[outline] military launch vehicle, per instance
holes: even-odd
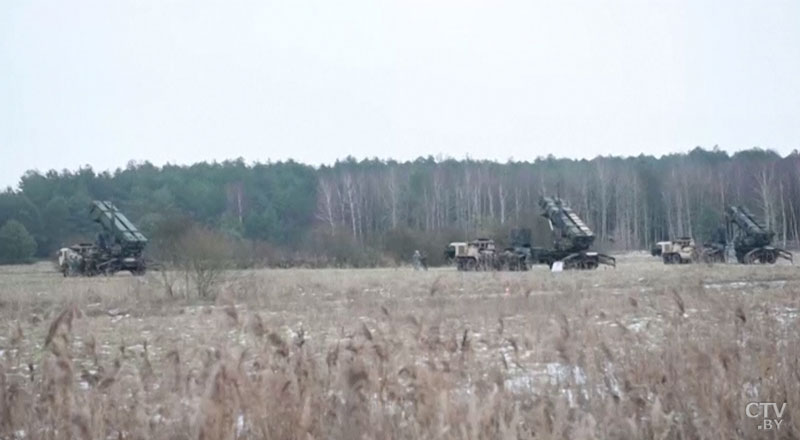
[[[548,264],[551,268],[556,261],[563,262],[563,269],[596,269],[600,264],[615,266],[616,262],[614,257],[589,250],[594,241],[595,236],[591,229],[585,224],[569,206],[567,202],[557,197],[542,197],[538,203],[543,211],[542,216],[546,218],[555,236],[553,249],[539,248],[531,248],[531,259],[536,263]]]
[[[103,230],[98,234],[96,243],[80,243],[59,250],[58,259],[59,267],[64,276],[76,275],[91,276],[103,274],[110,275],[120,271],[128,271],[135,276],[145,274],[146,268],[143,252],[148,240],[110,201],[94,201],[91,206],[89,214],[93,221],[99,224]]]
[[[752,264],[756,263],[767,264],[774,264],[779,257],[793,262],[793,253],[771,245],[775,234],[756,220],[752,213],[743,206],[730,206],[726,212],[728,237],[732,237],[735,254],[738,262],[744,264]]]

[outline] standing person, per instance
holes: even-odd
[[[427,271],[426,257],[421,254],[419,250],[415,250],[412,259],[413,265],[415,270],[423,269]]]

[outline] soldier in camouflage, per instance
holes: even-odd
[[[412,259],[413,266],[415,270],[427,270],[426,258],[421,254],[419,250],[415,250]]]

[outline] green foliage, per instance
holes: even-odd
[[[15,220],[8,220],[0,229],[0,264],[11,264],[28,263],[32,262],[36,249],[36,242],[22,223]]]
[[[39,244],[39,250],[44,254],[51,254],[58,248],[68,244],[60,241],[59,231],[64,230],[64,224],[70,220],[70,214],[68,202],[63,196],[56,196],[48,201],[42,212],[42,222],[43,228],[41,232],[37,237]]]
[[[711,242],[718,230],[724,223],[725,219],[723,213],[711,206],[704,206],[699,209],[698,217],[696,221],[695,236],[699,243]]]
[[[274,207],[268,204],[261,212],[252,213],[245,218],[244,225],[244,230],[248,238],[253,238],[268,241],[281,241],[282,223],[278,216]]]
[[[730,155],[717,148],[707,150],[698,147],[687,153],[662,156],[608,157],[578,160],[541,157],[531,161],[496,161],[422,158],[405,162],[347,158],[332,165],[316,168],[291,161],[248,164],[241,159],[183,166],[131,162],[122,170],[98,173],[86,166],[74,171],[27,172],[20,180],[19,189],[0,192],[0,225],[15,219],[35,240],[36,256],[45,257],[61,246],[94,240],[100,228],[87,217],[91,200],[111,200],[151,239],[147,254],[165,258],[176,249],[175,237],[179,237],[191,226],[219,234],[240,252],[238,264],[244,263],[361,266],[407,262],[415,248],[426,254],[431,265],[439,264],[445,244],[487,236],[502,246],[511,227],[532,228],[535,246],[551,246],[553,236],[536,203],[541,195],[554,194],[569,200],[574,210],[596,232],[595,249],[637,249],[672,236],[693,234],[698,241],[707,241],[721,224],[725,205],[734,203],[748,206],[759,216],[768,216],[781,239],[794,240],[800,225],[800,179],[800,154],[782,158],[772,151],[757,148]]]
[[[194,223],[222,231],[230,237],[262,240],[283,245],[299,242],[313,226],[317,183],[314,168],[291,161],[248,166],[241,160],[221,163],[202,163],[187,167],[169,165],[159,168],[149,163],[129,163],[127,167],[114,172],[97,174],[90,168],[62,172],[50,171],[44,174],[34,171],[27,172],[21,179],[19,191],[0,192],[0,224],[12,218],[20,221],[37,240],[39,256],[46,256],[58,247],[80,241],[93,241],[99,229],[88,217],[89,204],[95,199],[110,199],[147,234],[166,218],[185,218]]]
[[[15,219],[24,225],[26,229],[33,233],[38,233],[41,229],[41,219],[40,212],[36,205],[24,194],[9,192],[0,193],[0,225],[11,219]]]

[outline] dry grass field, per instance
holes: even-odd
[[[770,267],[730,265],[665,266],[657,259],[641,254],[618,258],[618,268],[553,274],[541,267],[525,273],[460,273],[451,268],[417,272],[407,268],[363,270],[256,270],[224,273],[215,301],[202,301],[178,282],[171,298],[156,273],[135,277],[62,278],[49,264],[0,268],[0,438],[5,439],[712,439],[800,438],[800,356],[798,322],[800,270],[786,263]],[[780,431],[758,430],[759,420],[744,414],[747,402],[787,402]]]

